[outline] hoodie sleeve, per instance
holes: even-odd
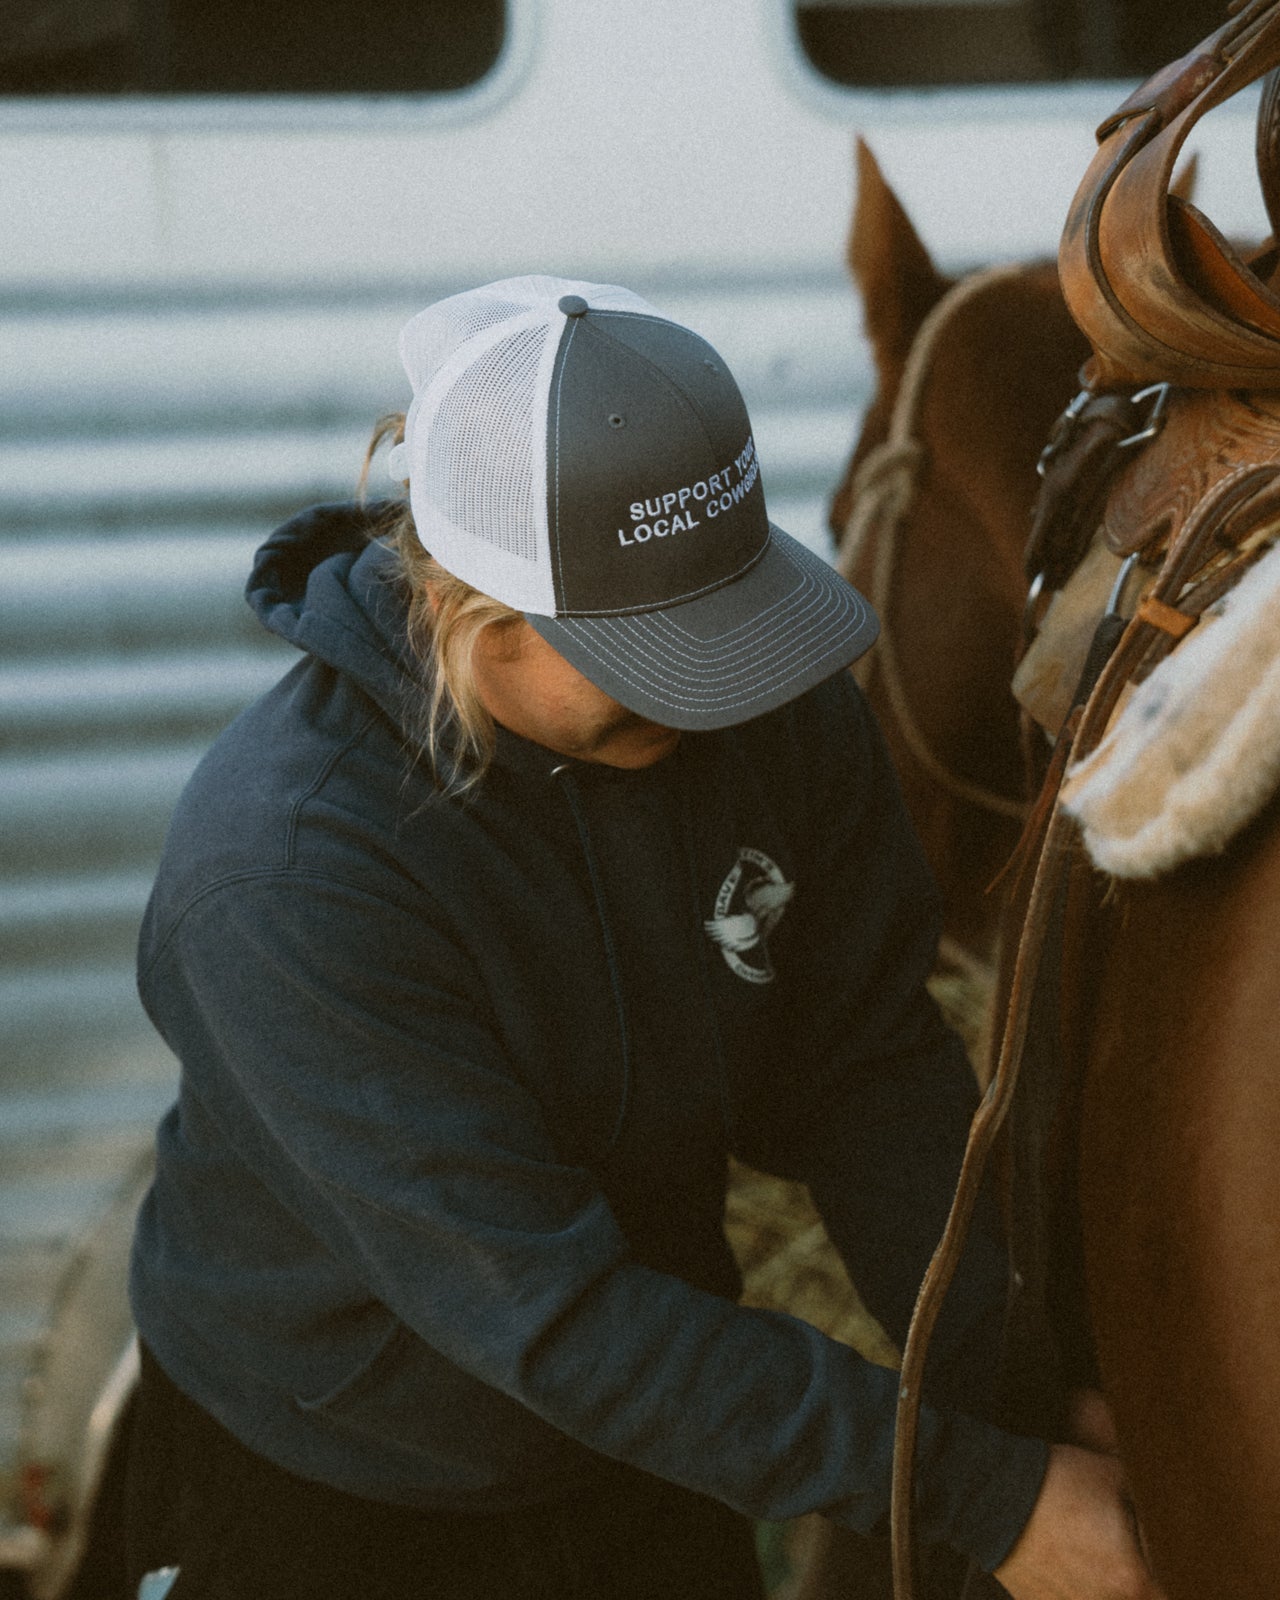
[[[862,697],[847,674],[811,699],[802,736],[811,757],[809,852],[795,901],[804,925],[788,1019],[785,1094],[765,1086],[740,1152],[751,1163],[805,1182],[867,1306],[901,1347],[921,1280],[944,1228],[979,1094],[962,1044],[942,1019],[925,985],[935,963],[939,921],[936,889],[903,803],[883,740]],[[989,1415],[995,1411],[993,1384],[1002,1331],[1008,1265],[996,1208],[988,1191],[982,1196],[965,1252],[933,1339],[926,1389],[938,1402]]]
[[[886,1514],[895,1378],[795,1318],[740,1307],[635,1263],[591,1175],[558,1159],[537,1104],[487,1028],[478,984],[466,960],[417,904],[412,908],[322,876],[287,870],[236,879],[202,895],[161,945],[142,986],[152,1017],[171,1042],[180,1040],[188,1083],[258,1180],[414,1332],[447,1359],[593,1450],[720,1499],[752,1517],[786,1518],[817,1509],[856,1530],[869,1530]],[[922,1533],[996,1565],[1030,1512],[1043,1468],[1043,1447],[962,1415],[926,1411],[921,1433]]]

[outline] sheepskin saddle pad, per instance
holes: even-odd
[[[1124,701],[1104,739],[1090,755],[1067,771],[1061,802],[1079,824],[1089,856],[1099,869],[1120,878],[1153,878],[1193,858],[1219,852],[1258,813],[1280,785],[1280,545],[1273,545],[1228,594],[1206,611],[1193,631]]]

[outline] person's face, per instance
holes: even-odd
[[[624,768],[649,766],[673,752],[681,734],[628,711],[585,678],[524,620],[487,626],[477,638],[473,660],[476,686],[486,707],[497,723],[555,752],[580,760]]]

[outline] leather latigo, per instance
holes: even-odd
[[[1032,524],[1024,555],[1024,569],[1029,580],[1040,574],[1046,588],[1058,590],[1077,568],[1098,527],[1113,481],[1125,464],[1124,446],[1141,428],[1132,398],[1127,392],[1080,396],[1058,423],[1040,460],[1041,487],[1033,509]]]

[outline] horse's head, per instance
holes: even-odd
[[[1054,420],[1077,387],[1077,374],[1090,350],[1064,307],[1054,262],[1048,260],[971,274],[957,281],[940,273],[866,144],[857,141],[858,192],[848,244],[848,265],[863,302],[865,329],[875,364],[877,387],[829,514],[833,533],[842,546],[860,486],[859,469],[890,434],[895,408],[913,413],[902,419],[925,454],[918,480],[918,500],[950,499],[950,515],[972,521],[988,546],[1020,554],[1037,485],[1034,467]],[[845,548],[842,560],[852,562],[857,556]]]
[[[938,270],[865,144],[858,143],[858,193],[848,257],[861,296],[879,384],[831,512],[843,570],[880,609],[885,634],[861,676],[888,736],[910,808],[943,891],[950,932],[969,947],[985,948],[996,913],[984,893],[1015,839],[1023,794],[1016,711],[1009,689],[1017,653],[1024,588],[1021,559],[1037,483],[1036,462],[1053,422],[1073,393],[1087,348],[1065,308],[1052,262],[999,268],[952,281]]]

